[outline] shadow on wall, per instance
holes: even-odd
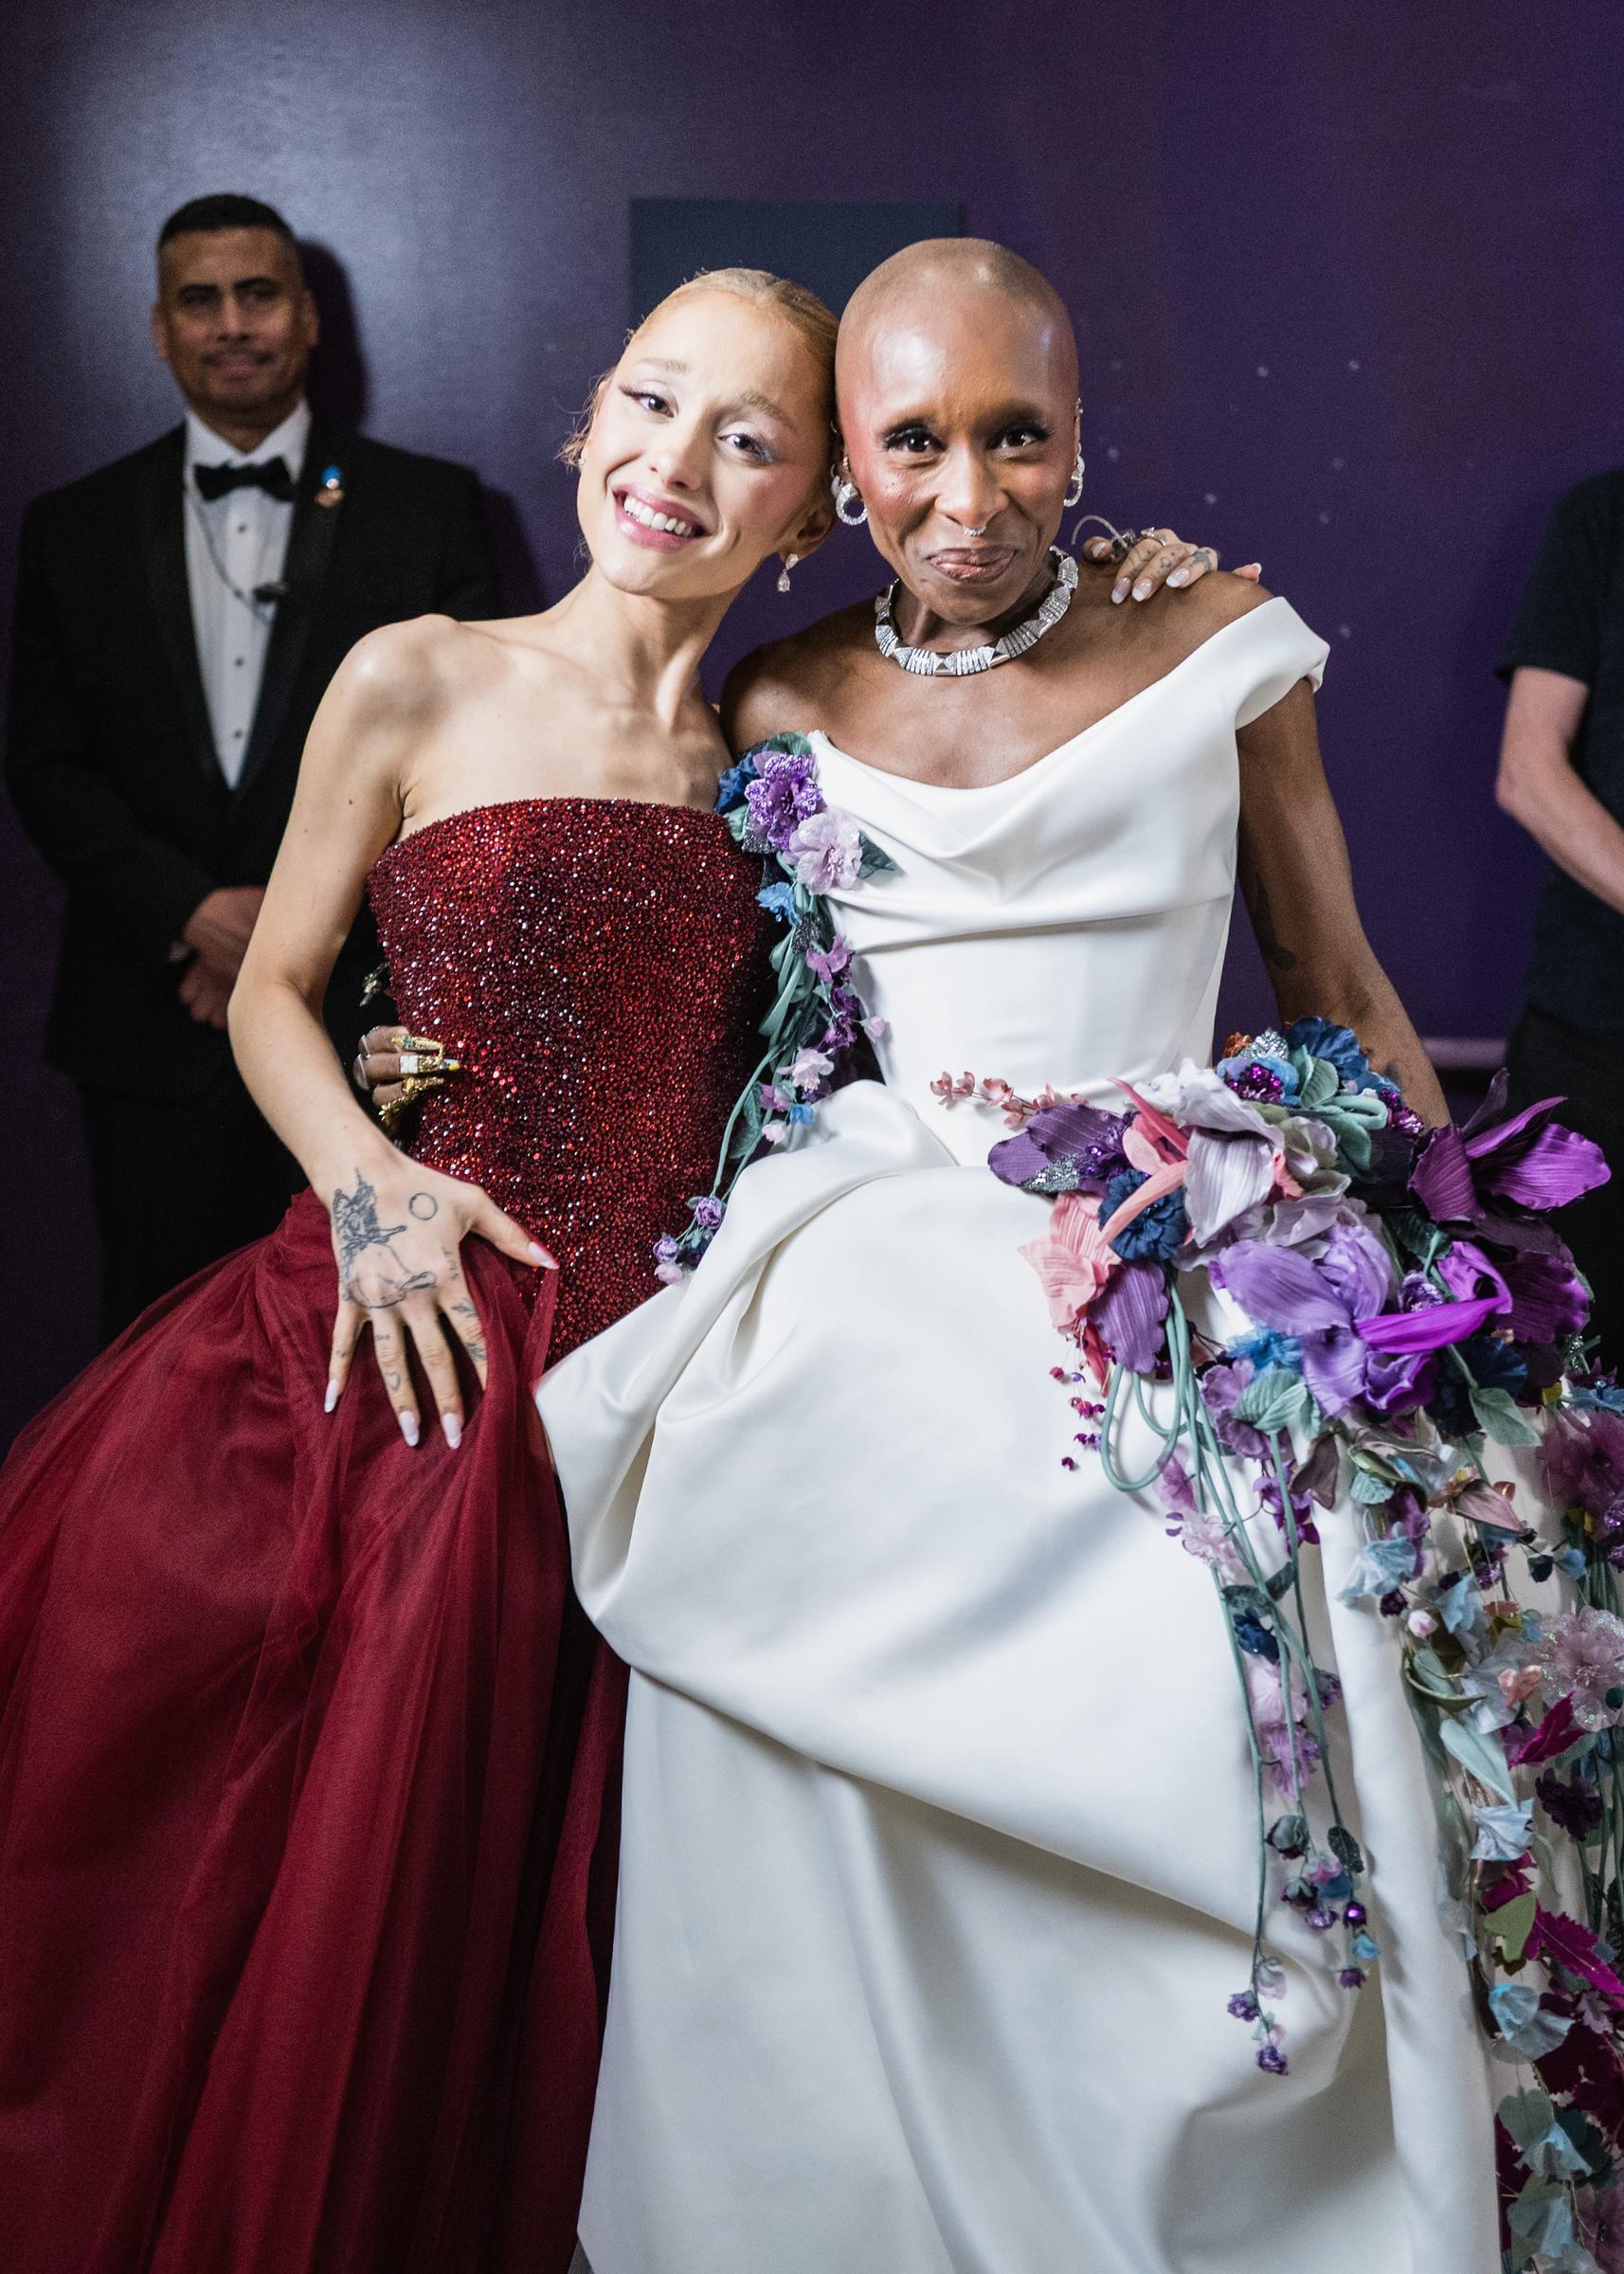
[[[346,430],[365,427],[370,400],[370,380],[348,271],[339,257],[324,243],[303,239],[299,245],[305,274],[320,317],[320,347],[312,361],[309,390],[313,410],[321,421]],[[536,559],[517,501],[508,492],[484,485],[483,497],[488,529],[509,613],[524,615],[543,606],[542,584]]]

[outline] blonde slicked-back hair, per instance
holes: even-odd
[[[676,287],[626,335],[627,346],[654,317],[678,300],[705,292],[721,292],[768,307],[796,330],[822,370],[831,437],[835,427],[834,363],[839,320],[821,299],[807,288],[767,270],[743,266],[731,266],[700,272]],[[559,453],[564,462],[573,468],[579,465],[596,408],[612,372],[603,372],[594,384],[583,414]]]

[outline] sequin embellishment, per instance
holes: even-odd
[[[479,807],[427,824],[383,854],[368,880],[400,1016],[416,1031],[436,1034],[465,1061],[465,1073],[425,1103],[412,1153],[430,1166],[478,1183],[552,1250],[563,1274],[550,1351],[555,1359],[655,1292],[651,1245],[686,1218],[689,1196],[709,1189],[723,1126],[760,1049],[755,1028],[769,998],[773,920],[756,904],[760,865],[737,850],[713,813],[623,800],[543,799]]]

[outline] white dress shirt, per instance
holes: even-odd
[[[297,483],[302,468],[311,424],[310,408],[303,402],[250,453],[238,453],[191,411],[187,412],[184,476],[186,553],[192,624],[199,666],[220,767],[233,787],[240,779],[259,696],[277,603],[252,599],[254,587],[281,578],[295,509],[256,488],[238,489],[210,503],[200,496],[193,473],[196,465],[258,464],[280,457]]]

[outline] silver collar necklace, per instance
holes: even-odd
[[[921,676],[969,676],[984,672],[1028,651],[1063,618],[1073,600],[1078,574],[1075,559],[1053,546],[1050,556],[1056,568],[1056,581],[1037,609],[994,642],[943,653],[902,643],[892,618],[898,582],[892,583],[875,601],[875,638],[881,654],[908,672]]]

